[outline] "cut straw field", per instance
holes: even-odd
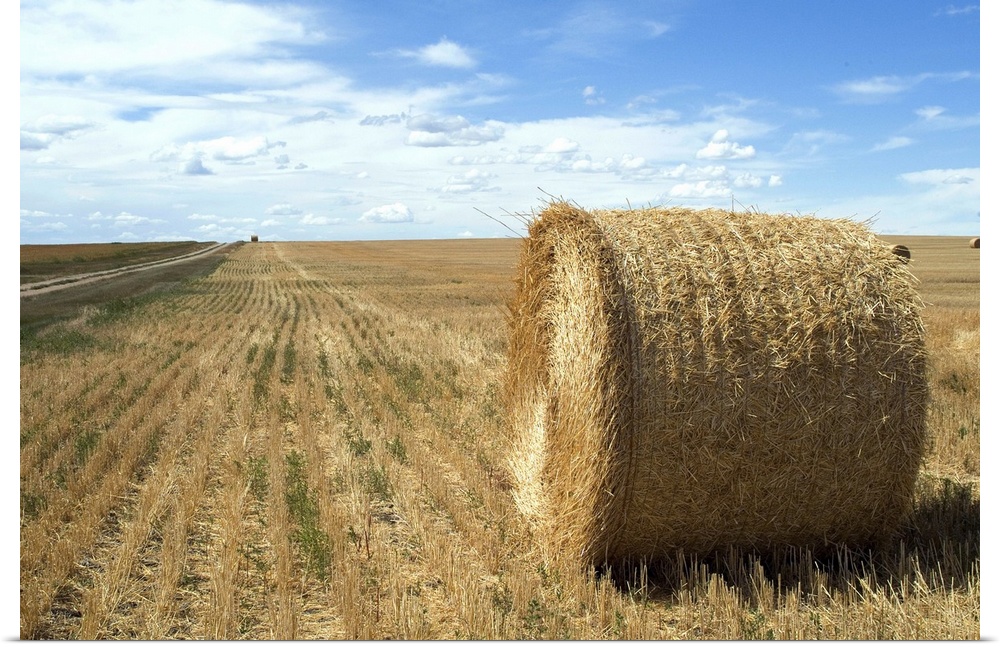
[[[760,552],[732,549],[597,570],[564,568],[546,560],[537,531],[517,506],[503,393],[508,354],[509,310],[521,241],[505,240],[246,244],[228,255],[214,272],[112,317],[101,307],[86,307],[33,333],[31,346],[22,346],[20,378],[20,633],[23,638],[128,639],[615,639],[963,639],[980,637],[979,252],[964,238],[886,238],[908,247],[921,298],[928,356],[927,432],[930,438],[903,531],[889,546],[816,555],[791,545]]]

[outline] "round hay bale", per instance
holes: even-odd
[[[832,542],[865,543],[890,537],[908,510],[925,443],[926,382],[921,303],[906,267],[860,223],[810,218],[667,209],[590,212],[555,201],[532,221],[522,250],[511,309],[510,357],[505,386],[512,445],[510,461],[517,505],[533,522],[547,560],[568,558],[592,564],[671,555],[678,549],[703,553],[724,546],[828,545]]]
[[[980,237],[975,237],[970,240],[969,244],[970,248],[979,249],[980,247]]]
[[[892,246],[892,253],[900,257],[904,262],[908,262],[911,257],[911,253],[907,246],[899,244]]]
[[[258,235],[254,234],[252,234],[251,237],[251,242],[254,243],[258,242],[260,240],[259,239]]]

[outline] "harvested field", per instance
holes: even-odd
[[[899,237],[914,255],[907,267],[919,280],[928,364],[928,447],[898,543],[873,551],[847,548],[822,557],[792,547],[674,554],[673,558],[606,571],[562,568],[545,560],[536,531],[516,506],[502,394],[508,351],[508,313],[521,241],[497,240],[252,244],[230,253],[213,272],[119,312],[98,301],[42,322],[32,339],[53,341],[22,346],[20,374],[20,635],[25,638],[132,639],[476,639],[956,639],[980,637],[979,256],[965,238]]]

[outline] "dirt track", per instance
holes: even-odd
[[[218,251],[235,243],[221,243],[214,246],[170,259],[155,261],[112,270],[60,277],[43,281],[23,284],[20,291],[21,297],[33,296],[80,285],[94,282],[122,275],[184,262]]]
[[[239,243],[215,246],[201,254],[162,260],[156,264],[143,264],[140,271],[135,271],[136,265],[114,273],[94,272],[100,276],[75,276],[73,281],[53,286],[42,286],[35,282],[34,288],[22,290],[20,300],[20,319],[22,330],[35,330],[57,321],[76,316],[87,306],[99,306],[117,299],[140,297],[152,293],[171,289],[185,281],[205,275],[213,271],[224,258],[240,247]]]

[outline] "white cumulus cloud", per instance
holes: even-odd
[[[145,223],[159,223],[163,221],[141,216],[123,211],[115,215],[107,214],[103,214],[100,210],[92,213],[88,216],[88,220],[95,221],[107,221],[115,227],[129,227]]]
[[[497,175],[478,169],[472,169],[462,174],[450,176],[447,180],[445,185],[439,190],[443,193],[469,193],[476,192],[497,191],[501,188],[496,186],[491,186],[491,181]]]
[[[733,186],[737,188],[760,188],[763,184],[763,179],[750,173],[743,173],[734,178],[733,182]]]
[[[755,157],[756,151],[752,145],[742,146],[735,142],[729,141],[729,134],[727,130],[721,129],[714,134],[710,142],[696,153],[697,159],[747,159]]]
[[[543,150],[547,153],[562,154],[571,153],[577,151],[580,147],[579,143],[568,138],[564,137],[558,137],[546,146]]]
[[[399,202],[380,206],[365,211],[359,220],[363,222],[376,223],[404,223],[413,222],[414,218],[413,214],[407,206]]]
[[[599,162],[595,162],[588,158],[583,158],[572,161],[569,169],[574,172],[609,172],[614,170],[615,166],[615,162],[610,156]]]
[[[302,210],[295,207],[289,203],[279,203],[270,206],[265,209],[264,213],[271,216],[276,215],[302,215]]]
[[[72,214],[65,215],[63,214],[55,214],[43,211],[37,210],[20,209],[20,218],[55,218],[72,217]]]
[[[198,156],[181,162],[178,168],[178,172],[185,175],[212,175],[215,173],[204,166],[200,157]]]
[[[246,163],[254,158],[267,155],[272,148],[285,146],[285,141],[271,142],[264,136],[256,136],[244,138],[237,138],[230,135],[210,140],[190,142],[179,145],[171,143],[158,149],[149,156],[152,162],[179,161],[185,164],[198,160],[209,159],[225,163]],[[187,167],[182,164],[182,172],[190,174],[198,174],[204,167],[199,163]]]
[[[331,224],[332,220],[330,218],[323,216],[317,216],[311,213],[303,216],[299,222],[304,225],[324,225]]]
[[[266,155],[270,149],[276,146],[283,147],[285,142],[269,143],[266,137],[260,136],[244,139],[240,139],[230,136],[198,143],[194,145],[199,152],[203,152],[213,159],[226,162],[236,162],[259,156]]]
[[[487,121],[478,125],[471,124],[468,120],[461,116],[437,117],[427,114],[422,114],[410,118],[405,125],[410,131],[406,140],[407,145],[422,147],[435,147],[469,145],[477,145],[498,140],[503,137],[504,130],[501,123],[493,121]]]
[[[471,68],[476,66],[476,62],[467,49],[445,38],[441,38],[438,43],[425,46],[417,50],[400,50],[399,54],[405,57],[414,58],[426,65],[459,68]]]
[[[48,148],[52,143],[64,138],[72,138],[81,132],[95,127],[95,123],[83,117],[68,115],[54,115],[50,114],[35,119],[20,128],[20,150],[42,150]]]
[[[584,88],[582,94],[584,101],[587,105],[599,105],[605,102],[604,98],[600,95],[595,86],[590,85]]]
[[[704,180],[696,182],[681,183],[671,188],[668,195],[673,198],[710,198],[725,197],[731,195],[731,190],[725,182],[717,180]]]

